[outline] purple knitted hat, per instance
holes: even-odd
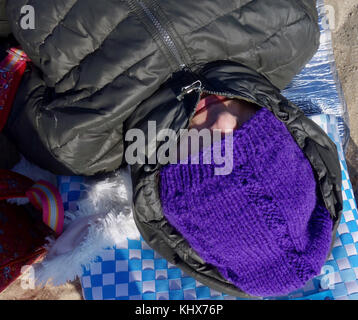
[[[248,294],[255,296],[277,296],[287,294],[304,286],[307,281],[319,274],[329,252],[331,242],[332,222],[329,212],[316,196],[316,183],[313,171],[309,162],[283,123],[276,118],[269,110],[262,108],[238,130],[233,133],[233,170],[231,174],[223,176],[215,175],[215,164],[171,164],[162,168],[160,174],[160,194],[163,212],[168,221],[186,240],[205,262],[216,267],[223,277]],[[220,141],[221,147],[224,149],[224,142]],[[211,151],[216,147],[212,146]]]

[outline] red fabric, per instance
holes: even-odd
[[[8,117],[10,113],[17,90],[23,75],[26,69],[26,61],[28,61],[26,54],[22,51],[13,47],[9,52],[8,56],[4,60],[0,62],[0,132],[2,131],[6,123]]]
[[[36,183],[30,179],[14,172],[0,169],[0,292],[21,275],[21,270],[24,265],[30,265],[43,256],[46,252],[44,246],[47,236],[55,236],[54,232],[46,225],[42,221],[42,214],[40,211],[30,210],[25,206],[18,206],[7,203],[5,199],[26,197],[26,192]],[[11,110],[19,84],[26,69],[26,62],[29,60],[23,51],[13,47],[6,58],[0,62],[0,133],[4,127]]]
[[[36,183],[34,181],[26,177],[16,173],[8,170],[0,169],[0,200],[15,198],[19,198],[26,197],[26,191]]]
[[[4,201],[0,201],[0,293],[21,275],[21,268],[25,265],[30,265],[36,260],[42,256],[46,251],[43,246],[45,243],[45,237],[49,235],[49,229],[42,223],[35,222],[24,207],[9,204]]]
[[[42,257],[46,252],[44,248],[45,241],[46,236],[55,236],[53,231],[42,222],[42,214],[40,211],[30,210],[25,206],[21,206],[9,204],[4,200],[0,200],[0,292],[21,275],[21,268],[25,265],[30,265],[35,261]],[[0,170],[0,195],[1,199],[23,196],[29,187],[33,185],[32,180],[13,172],[5,170]]]

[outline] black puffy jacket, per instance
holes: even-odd
[[[91,175],[114,170],[125,164],[124,153],[126,146],[124,136],[128,129],[137,128],[147,131],[148,121],[156,120],[157,130],[168,128],[178,131],[187,127],[202,92],[215,93],[248,100],[272,111],[286,126],[311,163],[316,175],[320,195],[329,210],[337,228],[342,209],[340,165],[335,145],[317,125],[306,117],[300,109],[285,99],[280,92],[312,57],[319,45],[319,32],[315,0],[181,0],[54,0],[48,1],[12,0],[7,3],[8,16],[15,36],[34,63],[26,73],[18,93],[6,131],[24,155],[37,164],[58,174]],[[132,165],[132,174],[136,223],[144,239],[163,256],[203,283],[219,291],[238,296],[247,296],[225,279],[211,266],[206,264],[168,223],[163,215],[158,192],[158,165]],[[36,16],[35,30],[23,30],[20,25],[21,17],[20,9],[25,4],[34,6]],[[190,87],[199,81],[201,85]]]

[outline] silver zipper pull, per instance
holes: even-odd
[[[196,81],[190,85],[182,88],[180,95],[177,96],[177,99],[180,101],[182,101],[185,95],[190,93],[194,91],[200,92],[201,90],[202,92],[202,82],[199,80]]]

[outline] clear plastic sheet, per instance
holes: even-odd
[[[327,8],[324,4],[324,0],[318,0],[317,3],[321,33],[320,46],[316,54],[300,73],[295,77],[291,83],[282,93],[287,98],[301,108],[306,115],[325,114],[332,114],[336,116],[338,121],[338,128],[344,149],[346,150],[350,134],[348,109],[344,97],[343,92],[336,67],[334,58],[332,42],[331,31],[328,26],[329,17],[327,14]]]

